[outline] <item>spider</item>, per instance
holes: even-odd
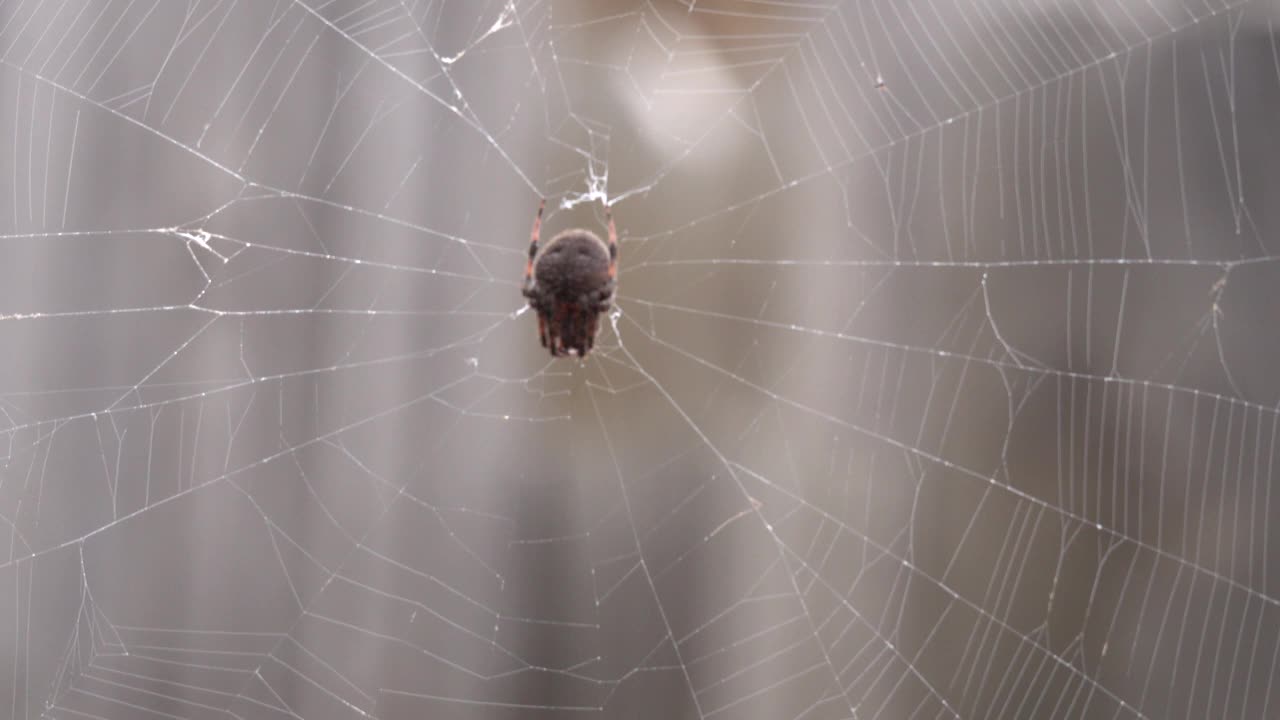
[[[561,232],[540,248],[539,237],[545,199],[540,204],[533,224],[522,293],[537,314],[541,344],[555,357],[575,354],[582,359],[591,350],[598,327],[598,315],[610,308],[616,284],[617,254],[617,235],[610,208],[604,208],[608,224],[608,244],[587,229],[572,229]]]

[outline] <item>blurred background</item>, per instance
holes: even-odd
[[[0,7],[0,526],[0,717],[73,719],[608,718],[1265,718],[1280,715],[1280,494],[1280,37],[1280,1],[822,0],[25,0]],[[577,226],[602,232],[608,202],[622,235],[618,301],[586,360],[549,358],[518,289],[538,198],[550,199],[543,237]]]

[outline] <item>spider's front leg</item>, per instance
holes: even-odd
[[[605,209],[608,227],[608,246],[610,259],[609,272],[609,276],[611,284],[617,273],[617,258],[618,254],[617,239],[617,233],[610,206],[606,205]]]
[[[541,223],[545,205],[545,198],[540,201],[533,225],[524,276],[524,296],[529,297],[534,284],[534,262],[538,249]]]

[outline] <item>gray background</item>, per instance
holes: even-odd
[[[0,6],[0,525],[0,716],[63,718],[1259,718],[1280,715],[1280,471],[1274,459],[1280,422],[1280,52],[1280,2],[935,0],[618,2],[424,0],[20,0]],[[586,362],[548,358],[517,289],[537,198],[551,198],[545,231],[601,226],[607,198],[623,235],[618,303]]]

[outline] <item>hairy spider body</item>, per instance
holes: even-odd
[[[523,293],[538,316],[540,341],[555,358],[573,353],[582,358],[592,349],[598,328],[598,315],[610,309],[616,282],[617,235],[610,211],[606,208],[610,241],[606,242],[587,229],[572,229],[561,232],[539,248],[539,235],[544,202],[540,205],[534,223],[525,274]]]

